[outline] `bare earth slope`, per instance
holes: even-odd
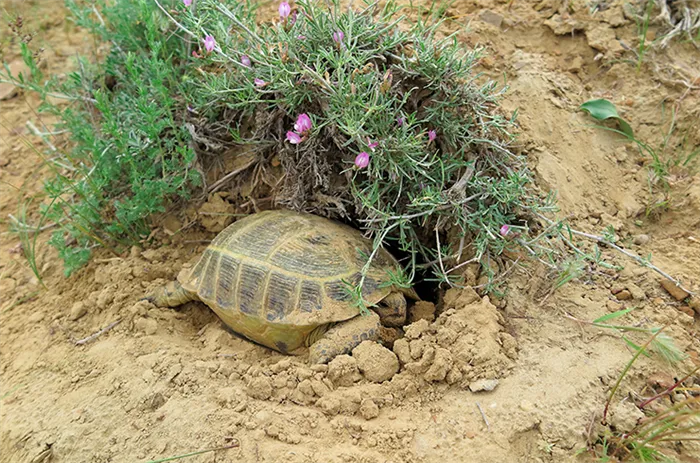
[[[17,236],[9,232],[8,214],[16,215],[19,201],[40,191],[43,172],[34,173],[41,157],[23,142],[28,139],[40,150],[46,146],[27,130],[26,121],[39,125],[36,97],[21,94],[0,104],[0,214],[3,219],[0,251],[0,462],[38,462],[51,453],[55,462],[145,461],[238,442],[239,448],[196,456],[186,461],[307,462],[424,462],[461,461],[556,462],[587,458],[574,456],[596,432],[607,393],[632,353],[618,336],[569,319],[591,320],[629,305],[638,308],[626,322],[663,327],[697,363],[700,350],[699,315],[661,289],[657,274],[613,253],[605,256],[626,268],[618,273],[590,275],[559,290],[541,302],[551,283],[524,273],[512,273],[511,291],[503,301],[492,301],[471,291],[448,291],[438,308],[442,311],[434,322],[416,322],[394,347],[402,368],[389,382],[372,383],[361,373],[375,360],[344,357],[325,367],[308,368],[303,359],[282,356],[232,335],[204,305],[191,302],[178,311],[161,310],[137,299],[156,284],[174,278],[183,264],[197,258],[213,234],[196,231],[165,239],[158,249],[136,249],[119,259],[104,253],[68,280],[63,278],[61,264],[53,250],[41,244],[37,256],[46,288],[41,286],[22,257]],[[483,0],[457,1],[448,11],[447,33],[471,25],[459,38],[466,46],[485,45],[488,55],[482,62],[485,74],[509,82],[504,108],[519,111],[520,142],[543,189],[557,191],[562,211],[580,230],[597,233],[611,223],[627,248],[644,256],[652,253],[655,263],[693,288],[700,289],[700,176],[680,170],[671,172],[672,200],[668,211],[646,216],[647,207],[658,202],[658,193],[649,191],[649,173],[632,144],[623,144],[615,134],[590,127],[592,120],[576,108],[587,99],[606,97],[614,102],[642,139],[658,146],[668,128],[673,106],[677,125],[686,129],[690,148],[700,143],[696,121],[700,119],[700,78],[695,47],[674,42],[667,50],[648,53],[640,73],[622,46],[636,43],[636,25],[624,16],[620,0],[591,16],[584,5],[559,14],[559,1],[540,2]],[[52,0],[10,2],[9,11],[20,10],[43,44],[50,72],[70,70],[72,54],[83,47],[85,36],[64,19],[65,11]],[[629,429],[641,415],[626,397],[629,391],[641,392],[650,379],[678,374],[660,361],[643,359],[636,365],[613,402],[611,423]],[[700,449],[690,446],[679,449],[686,462],[700,459]],[[81,346],[74,343],[118,321],[112,330]],[[627,290],[632,299],[619,301],[610,290]],[[494,383],[500,381],[493,391],[471,391]]]

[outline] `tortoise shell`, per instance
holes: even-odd
[[[357,286],[361,277],[361,271],[373,250],[372,242],[364,237],[358,230],[322,217],[284,210],[260,212],[238,220],[221,232],[211,243],[191,271],[182,272],[178,278],[184,289],[194,294],[235,331],[261,344],[286,352],[301,346],[316,327],[353,318],[359,314],[359,308],[352,303],[352,297],[347,290],[347,282]],[[381,247],[373,258],[362,287],[363,298],[370,304],[376,304],[394,290],[388,283],[390,272],[396,272],[400,266],[391,254]]]

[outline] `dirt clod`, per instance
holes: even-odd
[[[361,379],[361,375],[358,367],[356,358],[348,355],[341,355],[334,358],[328,365],[328,377],[335,386],[343,386],[347,387],[352,385]]]
[[[372,399],[363,399],[361,403],[359,411],[361,415],[364,419],[369,420],[375,418],[379,415],[379,408],[376,404]]]
[[[248,385],[247,390],[247,394],[254,399],[265,400],[269,399],[272,395],[273,390],[271,381],[268,377],[262,376],[258,376],[260,377],[253,378]]]
[[[367,379],[374,382],[382,382],[390,379],[399,371],[399,362],[397,356],[391,351],[375,342],[369,341],[364,341],[353,350],[352,355],[357,361],[358,368]]]
[[[469,390],[473,392],[492,391],[498,386],[499,382],[497,379],[480,379],[469,384]]]
[[[87,308],[83,301],[75,302],[71,308],[69,316],[69,320],[73,321],[77,320],[83,316],[87,313]]]
[[[409,309],[408,318],[408,324],[414,323],[420,320],[425,320],[429,322],[433,322],[435,318],[435,313],[436,309],[434,303],[427,301],[419,301]]]

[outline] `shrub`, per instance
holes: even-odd
[[[60,114],[73,139],[74,149],[52,164],[56,175],[46,188],[54,202],[48,212],[63,228],[52,237],[70,272],[88,258],[88,250],[97,243],[126,245],[147,237],[151,214],[178,206],[176,201],[213,188],[202,183],[203,175],[232,150],[253,157],[237,178],[254,176],[252,198],[273,194],[276,205],[344,220],[364,229],[377,245],[387,244],[407,260],[407,275],[396,276],[405,283],[422,270],[431,270],[439,281],[459,282],[451,269],[468,255],[476,262],[522,245],[530,255],[549,251],[528,240],[528,218],[552,205],[534,194],[524,159],[511,151],[513,119],[498,112],[498,101],[505,89],[475,73],[482,49],[465,50],[455,34],[442,38],[438,29],[441,22],[432,11],[409,23],[395,3],[369,3],[356,10],[340,8],[339,3],[297,2],[295,9],[282,2],[279,20],[257,23],[252,6],[238,1],[184,1],[116,0],[108,6],[67,2],[77,22],[109,45],[108,55],[94,64],[81,59],[80,70],[62,81],[19,83],[39,91],[65,94],[73,101],[66,111],[47,105],[45,109]],[[32,53],[24,54],[30,64]]]

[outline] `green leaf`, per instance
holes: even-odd
[[[625,315],[635,309],[637,307],[629,307],[629,308],[611,313],[605,315],[599,318],[594,320],[593,323],[600,323]]]
[[[634,137],[632,128],[624,119],[620,117],[613,103],[605,99],[598,99],[594,100],[590,100],[582,104],[579,109],[586,111],[594,118],[599,121],[603,121],[609,119],[616,119],[622,131],[630,138]]]
[[[630,346],[633,350],[637,352],[642,351],[641,353],[647,357],[651,357],[650,353],[644,348],[638,345],[626,337],[622,336],[624,337],[622,338],[628,346]]]

